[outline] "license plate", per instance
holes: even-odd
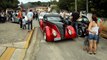
[[[54,38],[54,41],[58,41],[62,39],[60,38]]]

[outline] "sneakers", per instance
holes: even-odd
[[[91,55],[93,54],[96,55],[96,52],[87,52]]]
[[[30,30],[27,31],[30,32]]]
[[[92,55],[92,52],[91,51],[87,53],[91,54],[89,55]]]
[[[96,55],[96,52],[93,52],[94,55]]]

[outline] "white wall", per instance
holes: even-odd
[[[92,13],[88,13],[87,16],[87,17],[91,22],[92,18]]]

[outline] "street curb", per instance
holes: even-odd
[[[38,34],[38,28],[36,28],[32,37],[32,39],[31,43],[26,52],[26,54],[24,58],[24,60],[32,60],[32,57],[31,59],[33,52],[34,54],[34,50],[36,46]]]
[[[17,48],[8,47],[1,56],[0,59],[1,60],[10,60],[13,54],[16,49]],[[29,46],[31,39],[32,35],[33,37],[33,33],[35,29],[34,27],[31,31],[30,31],[25,44],[24,47],[25,50],[26,48],[25,52],[26,52],[28,47],[29,47]],[[19,60],[23,60],[25,58],[23,57]],[[25,53],[24,54],[25,57]]]
[[[34,27],[32,31],[30,31],[28,38],[27,36],[27,40],[24,46],[25,50],[26,49],[28,48],[31,41],[31,37],[33,36],[33,33],[35,29]]]

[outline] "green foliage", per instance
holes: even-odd
[[[59,0],[58,5],[61,10],[66,10],[71,11],[72,7],[71,9],[72,3],[74,3],[74,0]]]
[[[41,2],[39,1],[38,0],[37,5],[41,5]]]
[[[53,1],[51,1],[50,4],[57,4],[57,1],[55,0]]]
[[[0,9],[5,10],[7,8],[17,8],[18,6],[19,1],[17,0],[0,0],[0,7],[1,5]]]
[[[48,6],[49,4],[49,2],[44,2],[38,1],[36,2],[31,2],[24,4],[23,3],[24,8],[34,7],[39,6]]]
[[[60,9],[70,11],[75,11],[75,0],[59,0],[59,1],[58,5]],[[86,0],[77,0],[77,4],[78,6],[77,7],[78,11],[87,9],[85,8],[86,6]]]
[[[77,3],[78,6],[77,7],[78,11],[85,10],[86,10],[86,0],[78,0]]]
[[[107,0],[89,0],[90,4],[89,5],[90,12],[92,12],[94,11],[90,9],[93,8],[95,13],[98,13],[96,14],[100,17],[107,17],[107,5],[106,7],[107,3]]]
[[[107,17],[107,0],[88,0],[88,2],[89,12],[94,12],[100,17]],[[58,5],[58,6],[61,10],[74,11],[75,9],[75,0],[59,0]],[[77,9],[78,11],[85,10],[86,10],[86,2],[87,0],[77,0]]]

